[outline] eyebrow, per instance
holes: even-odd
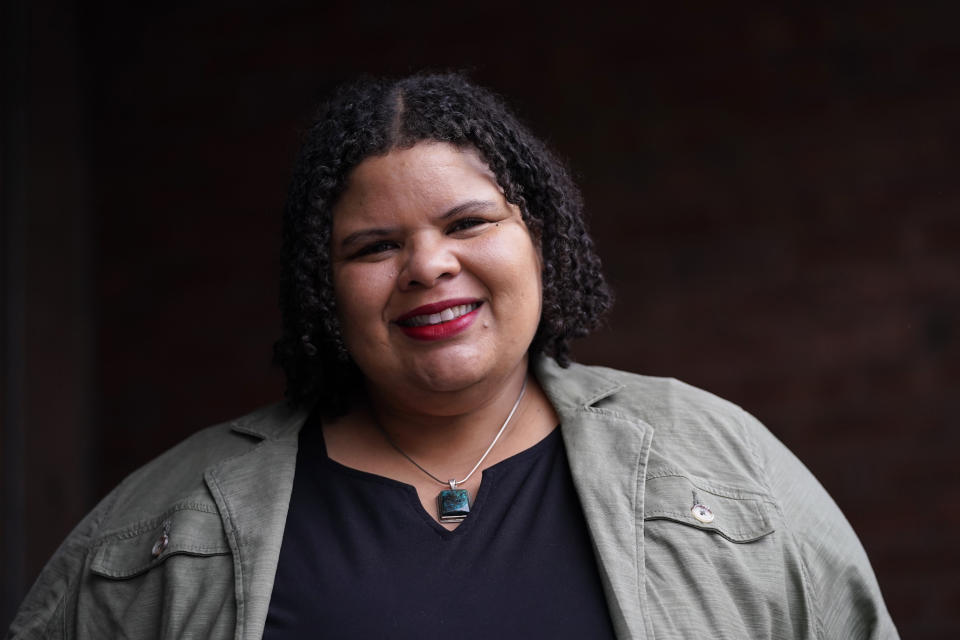
[[[496,207],[496,203],[492,201],[482,200],[470,200],[456,206],[449,210],[440,217],[441,221],[455,216],[463,212]]]
[[[388,236],[394,232],[396,228],[370,228],[368,229],[362,229],[347,235],[340,243],[340,247],[344,249],[368,239],[380,238]],[[470,200],[455,206],[439,216],[438,220],[445,220],[465,212],[477,210],[486,209],[497,206],[496,202],[485,200]]]

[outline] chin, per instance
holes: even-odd
[[[426,391],[447,392],[464,390],[497,374],[497,364],[489,358],[487,352],[470,348],[442,349],[426,357],[421,357],[410,363],[409,371],[413,377],[412,383]]]
[[[487,353],[471,353],[444,354],[440,357],[418,362],[411,370],[416,379],[415,384],[424,390],[438,392],[451,392],[465,390],[476,384],[500,379],[509,376],[516,366],[521,365],[524,355],[495,360],[486,357]]]
[[[440,392],[448,392],[464,390],[481,381],[486,377],[482,368],[477,367],[475,362],[470,366],[458,365],[452,362],[447,362],[440,366],[422,368],[418,367],[415,373],[416,385],[426,390]]]

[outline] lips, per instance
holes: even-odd
[[[475,299],[453,299],[430,304],[415,308],[399,317],[394,321],[402,332],[412,338],[420,340],[438,340],[456,335],[470,326],[475,319],[482,302]]]

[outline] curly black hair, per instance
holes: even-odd
[[[569,341],[595,330],[613,301],[585,225],[581,195],[561,162],[519,122],[498,97],[457,74],[419,74],[396,80],[366,78],[341,87],[319,109],[313,124],[307,131],[294,171],[284,213],[280,296],[283,330],[274,347],[274,360],[285,371],[287,400],[297,405],[315,403],[326,415],[345,412],[354,392],[362,386],[362,375],[346,351],[341,335],[333,288],[330,250],[332,210],[343,191],[350,172],[366,158],[413,146],[424,139],[477,149],[492,170],[508,201],[518,206],[524,220],[541,249],[543,264],[543,299],[541,320],[529,352],[549,354],[563,366],[569,365]]]

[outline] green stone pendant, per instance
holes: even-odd
[[[440,492],[437,498],[438,510],[439,518],[440,522],[461,522],[466,518],[470,510],[468,490],[454,488],[454,484],[451,482],[451,489],[447,489]]]

